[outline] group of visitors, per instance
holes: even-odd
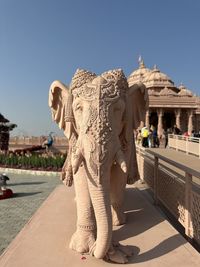
[[[192,137],[200,138],[200,131],[196,132],[193,130],[191,134],[191,138]]]
[[[189,131],[183,132],[175,125],[173,126],[175,127],[167,129],[168,133],[169,134],[182,135],[186,137],[193,137],[200,138],[200,130],[199,132],[195,132],[193,129],[192,132],[187,132]]]
[[[136,132],[136,141],[138,145],[142,145],[144,147],[159,147],[160,144],[159,139],[157,133],[157,129],[155,127],[151,127],[149,130],[146,126],[140,130]]]
[[[200,138],[200,131],[198,132],[193,131],[189,134],[188,132],[182,133],[180,129],[176,126],[178,125],[174,125],[173,127],[169,128],[165,128],[163,132],[162,136],[158,136],[156,127],[152,126],[149,128],[145,126],[137,131],[136,132],[136,141],[138,145],[141,145],[146,148],[148,147],[151,148],[155,148],[160,146],[160,141],[164,139],[164,144],[163,144],[165,148],[168,146],[168,140],[169,134],[180,135]]]

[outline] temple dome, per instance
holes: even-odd
[[[146,85],[147,88],[154,87],[167,87],[171,88],[175,87],[174,84],[174,82],[165,74],[161,72],[160,71],[155,65],[152,71],[151,71],[147,74],[145,74],[145,76],[142,82]]]
[[[148,89],[148,95],[151,96],[159,96],[159,92],[156,91],[152,89]]]
[[[151,71],[148,67],[147,69],[146,67],[143,60],[139,60],[139,68],[134,71],[129,75],[128,80],[129,86],[138,82],[143,82],[143,79],[145,75]]]
[[[177,93],[173,90],[171,88],[165,87],[160,91],[159,95],[162,96],[177,96]]]
[[[178,87],[180,90],[178,94],[179,96],[192,97],[193,95],[192,91],[191,91],[188,89],[182,84]]]

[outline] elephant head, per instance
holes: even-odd
[[[73,78],[69,89],[64,85],[57,81],[53,82],[50,89],[49,100],[49,104],[52,110],[53,119],[57,122],[71,143],[71,151],[69,152],[67,164],[71,174],[77,178],[80,166],[85,168],[87,175],[88,188],[94,210],[97,226],[97,235],[95,245],[92,252],[96,258],[103,258],[110,248],[112,235],[112,218],[110,204],[110,179],[111,169],[114,165],[118,165],[123,173],[128,177],[132,175],[131,161],[131,157],[133,146],[133,129],[139,126],[140,121],[144,119],[145,111],[148,105],[148,97],[146,89],[143,84],[136,84],[129,88],[126,77],[120,69],[109,71],[97,76],[93,73],[83,70],[78,69]]]

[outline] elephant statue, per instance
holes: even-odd
[[[112,225],[120,225],[125,223],[125,216],[123,210],[123,205],[125,189],[126,184],[132,184],[139,179],[136,157],[136,153],[133,130],[139,128],[140,122],[144,120],[146,110],[148,107],[148,94],[145,85],[141,83],[135,84],[129,87],[124,72],[120,69],[108,71],[98,76],[91,72],[82,69],[78,69],[73,77],[69,88],[65,85],[58,81],[54,81],[51,85],[49,93],[49,105],[51,109],[53,120],[55,120],[63,131],[69,142],[69,146],[68,155],[62,170],[62,179],[66,185],[71,186],[73,181],[75,189],[77,210],[77,228],[71,239],[70,248],[81,253],[89,253],[99,259],[107,259],[114,262],[121,263],[126,263],[130,252],[123,249],[119,244],[115,244],[112,239]]]

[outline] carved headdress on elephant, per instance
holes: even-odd
[[[125,75],[121,69],[114,70],[105,72],[99,76],[86,70],[78,69],[73,77],[69,88],[65,85],[58,81],[53,82],[50,88],[49,97],[49,105],[51,108],[53,118],[64,132],[69,141],[69,149],[67,158],[63,167],[62,178],[67,185],[72,185],[72,178],[74,179],[77,207],[77,229],[71,240],[70,247],[78,252],[85,253],[89,252],[97,258],[102,258],[106,257],[115,262],[127,262],[126,255],[118,249],[114,248],[112,242],[112,225],[119,225],[125,223],[125,217],[123,211],[123,202],[126,183],[132,184],[139,178],[136,157],[136,153],[133,130],[138,128],[141,121],[144,121],[146,109],[148,108],[148,95],[146,87],[141,83],[135,84],[129,87]]]

